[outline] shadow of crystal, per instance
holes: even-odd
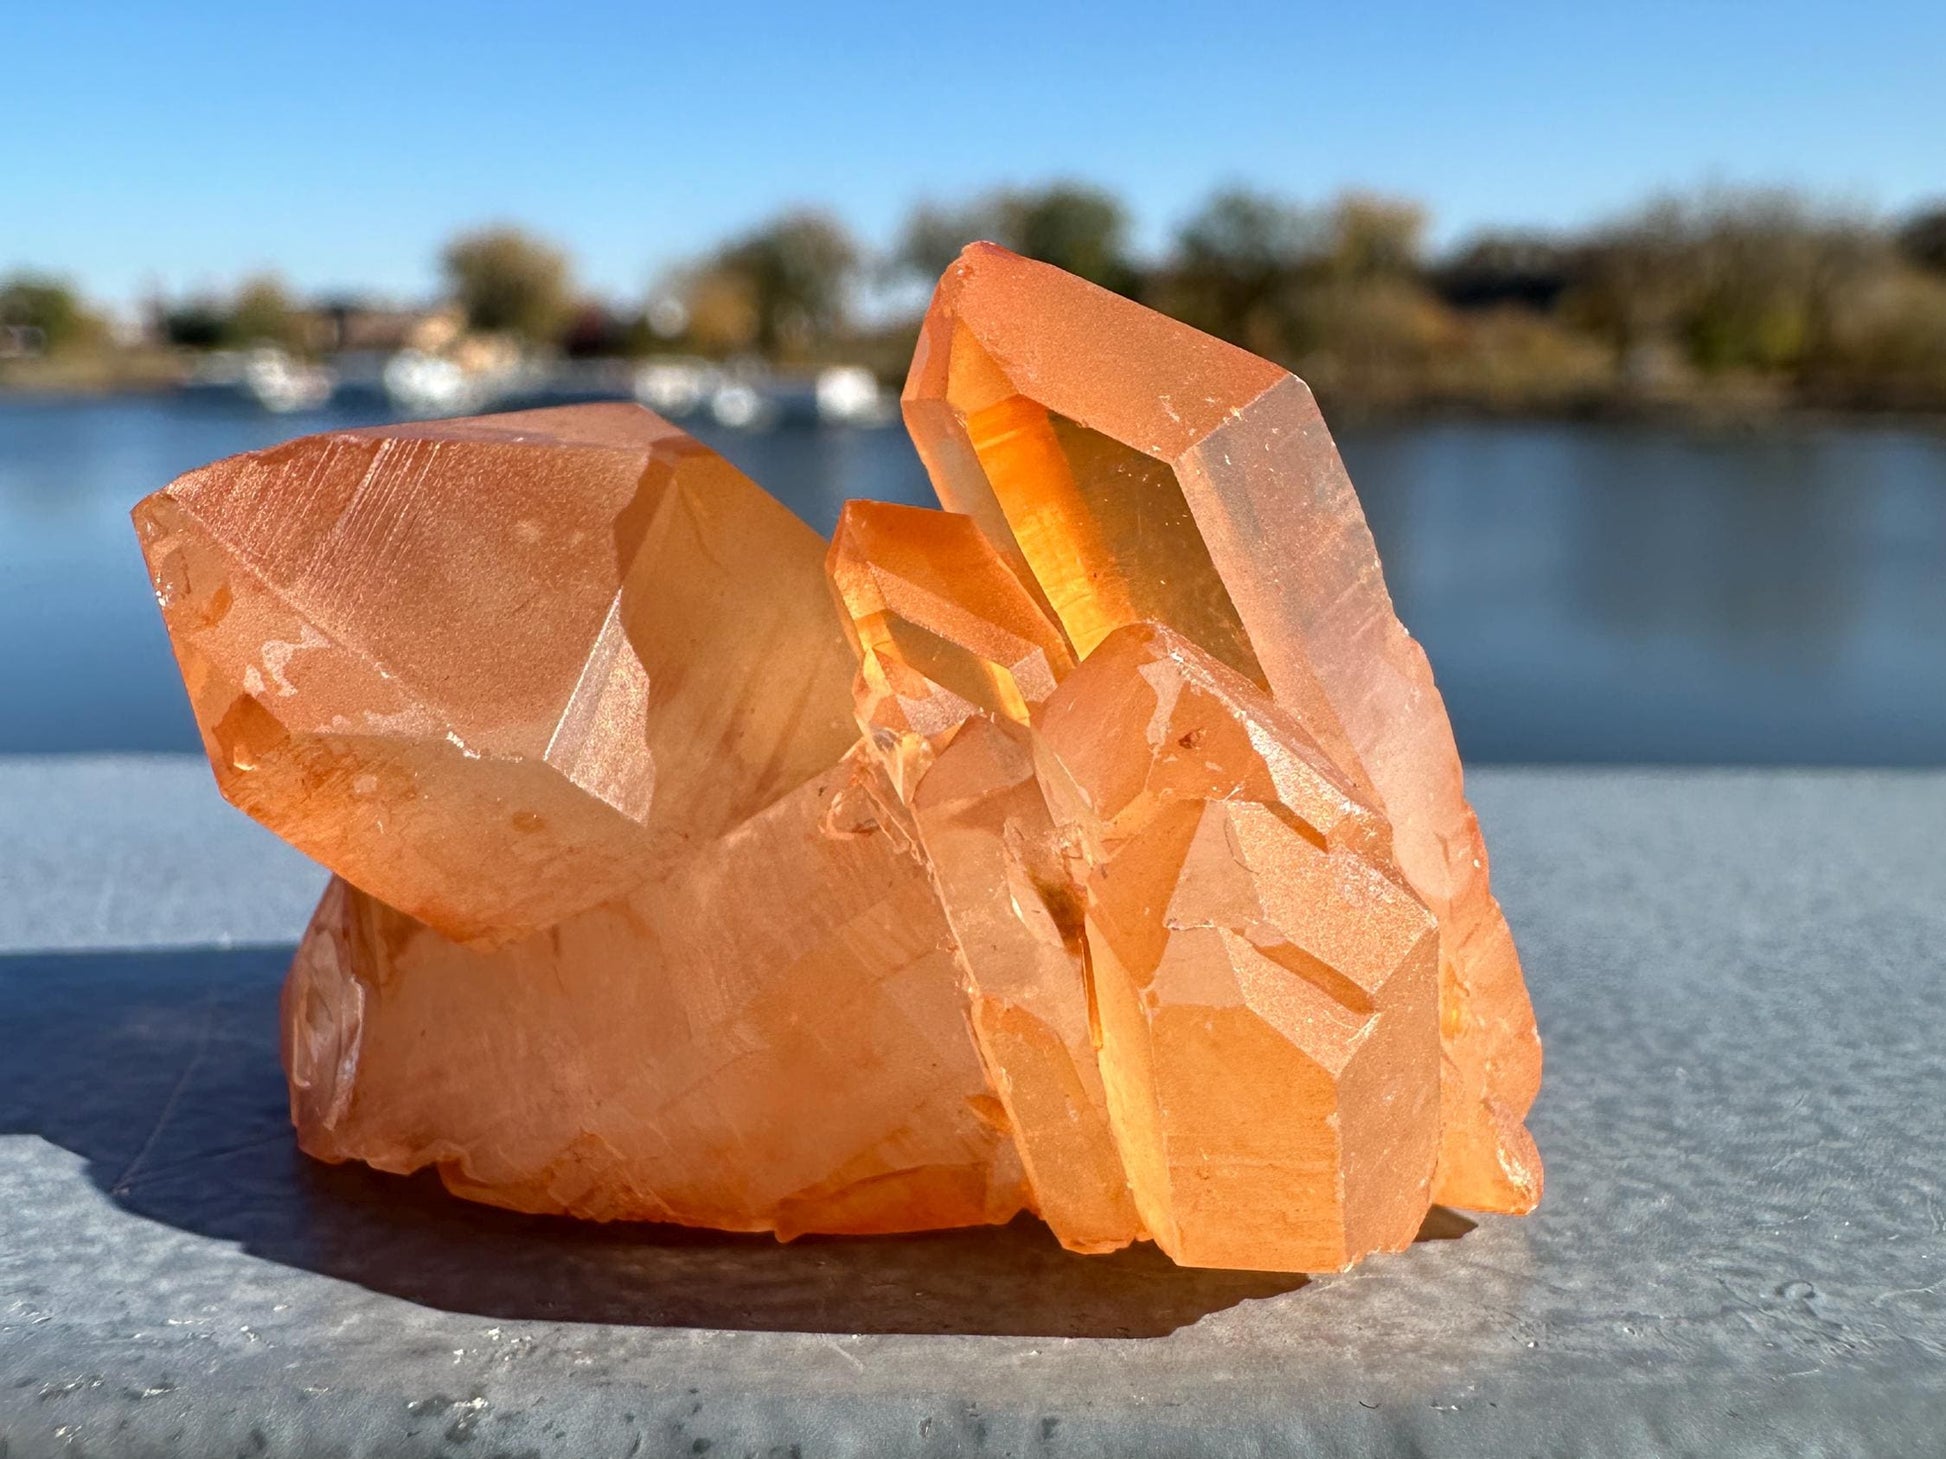
[[[294,1148],[276,1049],[276,999],[289,948],[0,956],[0,1020],[12,1047],[0,1070],[0,1132],[36,1134],[87,1159],[91,1177],[121,1210],[207,1238],[235,1243],[256,1257],[437,1308],[492,1318],[771,1331],[1109,1337],[1156,1337],[1243,1301],[1288,1293],[1306,1284],[1300,1275],[1180,1269],[1147,1243],[1104,1257],[1067,1254],[1038,1221],[890,1238],[806,1238],[796,1241],[647,1224],[603,1225],[504,1212],[451,1198],[431,1175],[405,1178],[309,1161]],[[1464,1216],[1434,1208],[1419,1239],[1452,1239],[1473,1227]]]

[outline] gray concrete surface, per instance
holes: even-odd
[[[207,765],[186,755],[46,757],[0,757],[0,955],[27,951],[231,946],[291,941],[302,928],[325,882],[322,870],[222,801]]]
[[[471,1208],[418,1181],[317,1167],[295,1155],[285,1130],[272,1020],[280,967],[295,934],[318,877],[219,806],[197,762],[95,760],[0,764],[0,1455],[825,1455],[1940,1454],[1946,1442],[1946,774],[1490,771],[1472,779],[1548,1041],[1548,1080],[1533,1122],[1550,1171],[1546,1204],[1529,1220],[1439,1218],[1412,1251],[1322,1280],[1178,1271],[1147,1249],[1101,1259],[1064,1256],[1035,1224],[897,1240],[773,1242],[657,1228],[589,1228]]]

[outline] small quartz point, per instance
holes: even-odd
[[[1139,624],[1113,631],[1046,702],[1040,721],[1041,776],[1057,818],[1077,828],[1087,870],[1087,949],[1113,1127],[1144,1227],[1183,1265],[1313,1271],[1342,1269],[1369,1252],[1403,1248],[1427,1213],[1438,1131],[1437,929],[1392,862],[1384,822],[1328,764],[1304,729],[1260,690],[1171,629]]]
[[[1026,724],[1032,706],[1044,701],[1074,662],[1065,639],[970,519],[941,511],[856,500],[845,504],[826,563],[849,636],[860,659],[867,726],[927,736],[943,735],[978,712]]]
[[[903,832],[881,812],[894,799],[871,758],[859,749],[697,852],[670,876],[492,952],[460,945],[335,878],[315,915],[284,990],[283,1027],[294,1120],[307,1153],[403,1173],[432,1165],[455,1193],[515,1210],[777,1232],[881,1233],[1006,1221],[1028,1201],[1019,1162],[969,1034],[949,930]]]
[[[1303,726],[1347,784],[1389,819],[1397,867],[1438,920],[1442,1086],[1436,1200],[1475,1209],[1524,1213],[1540,1198],[1543,1168],[1522,1120],[1540,1085],[1540,1046],[1512,938],[1489,888],[1485,846],[1466,798],[1450,727],[1423,651],[1395,617],[1361,508],[1308,388],[1283,369],[1053,268],[975,243],[943,277],[923,326],[904,397],[905,418],[944,506],[972,516],[1062,628],[1077,660],[1087,660],[1116,629],[1146,622],[1164,624],[1270,696]]]
[[[908,507],[852,501],[843,510],[829,558],[830,575],[860,654],[858,716],[905,805],[960,952],[975,1037],[1013,1130],[1041,1216],[1070,1250],[1111,1251],[1142,1234],[1112,1130],[1089,1009],[1081,898],[1035,775],[1029,718],[1073,665],[1061,636],[969,518]]]
[[[764,491],[684,433],[635,405],[599,405],[330,433],[222,461],[187,474],[136,506],[135,521],[218,784],[228,799],[350,882],[454,938],[492,947],[616,897],[837,761],[855,737],[846,687],[852,660],[822,577],[823,542]]]

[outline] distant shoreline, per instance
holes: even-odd
[[[1665,424],[1729,430],[1764,429],[1782,425],[1892,425],[1946,431],[1946,410],[1890,404],[1841,404],[1795,401],[1771,392],[1711,392],[1688,396],[1585,395],[1570,400],[1484,399],[1438,396],[1407,400],[1375,401],[1318,391],[1326,419],[1338,426],[1379,426],[1414,423],[1467,422],[1630,424]],[[62,371],[34,372],[25,377],[0,362],[0,401],[60,403],[115,398],[142,399],[195,398],[183,370],[170,375],[143,372],[132,378]]]

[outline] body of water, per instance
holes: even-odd
[[[1350,429],[1339,437],[1375,532],[1401,617],[1428,648],[1464,753],[1473,761],[1946,764],[1946,434],[1911,427],[1789,424],[1755,434],[1654,425],[1467,422]],[[77,400],[0,399],[0,752],[197,749],[198,743],[126,514],[138,497],[202,462],[302,433],[373,421],[346,410],[277,418],[230,400],[148,397]],[[900,429],[798,428],[747,434],[700,427],[696,431],[824,532],[848,496],[932,503],[925,476]]]

